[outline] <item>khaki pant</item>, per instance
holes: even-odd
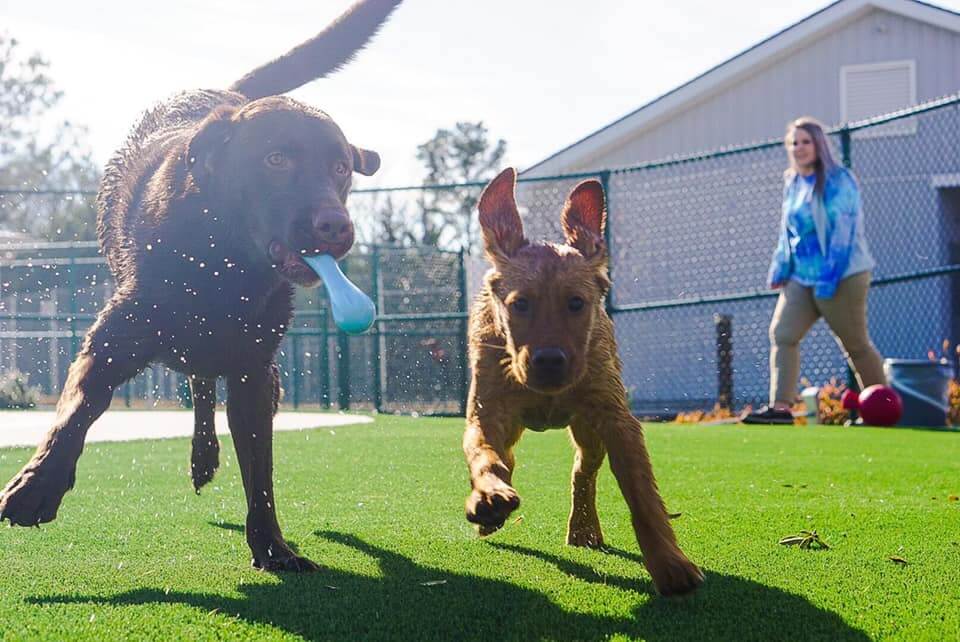
[[[813,289],[791,280],[783,287],[774,312],[769,331],[771,345],[770,364],[771,375],[770,390],[770,404],[781,403],[792,405],[795,399],[800,367],[799,342],[822,315],[844,351],[845,356],[855,373],[861,389],[869,385],[886,383],[882,367],[882,359],[869,337],[866,320],[867,296],[871,276],[869,272],[863,272],[845,278],[840,282],[834,296],[828,300],[813,297]]]

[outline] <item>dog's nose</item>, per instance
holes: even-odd
[[[566,367],[568,359],[566,354],[561,348],[553,347],[535,349],[532,358],[532,367],[542,375],[551,375],[555,376],[563,373]]]
[[[321,242],[333,245],[338,245],[353,239],[354,229],[353,224],[345,210],[333,208],[320,209],[314,214],[313,219],[314,233]]]

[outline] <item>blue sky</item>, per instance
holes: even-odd
[[[721,3],[703,0],[671,0],[564,2],[541,0],[406,0],[369,49],[343,71],[293,92],[295,97],[323,109],[336,119],[352,142],[381,152],[385,168],[375,177],[357,182],[364,186],[418,183],[422,172],[414,156],[416,145],[459,120],[484,120],[493,135],[508,140],[508,163],[526,167],[828,4],[820,0],[799,0],[789,3],[749,0]],[[66,94],[61,115],[88,127],[90,144],[99,163],[108,158],[142,110],[173,92],[191,88],[223,88],[250,70],[316,33],[351,3],[347,0],[265,3],[252,0],[146,3],[129,0],[44,1],[0,0],[0,28],[51,60],[53,77]],[[960,12],[960,0],[941,0],[935,4]]]

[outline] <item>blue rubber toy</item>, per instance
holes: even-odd
[[[302,257],[323,281],[330,299],[334,321],[338,328],[349,334],[360,334],[367,331],[373,324],[376,318],[376,310],[373,301],[346,277],[333,257],[329,255]]]

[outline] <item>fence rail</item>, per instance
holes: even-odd
[[[769,141],[614,168],[543,177],[520,176],[518,190],[528,236],[560,239],[559,209],[568,191],[577,181],[594,176],[604,182],[608,199],[608,237],[614,286],[606,303],[613,316],[631,400],[639,410],[664,412],[711,405],[719,398],[736,405],[764,400],[767,386],[768,326],[776,293],[759,289],[775,241],[785,160],[781,141]],[[467,307],[486,267],[474,247],[452,252],[433,249],[359,246],[344,263],[350,278],[378,300],[379,319],[370,334],[353,338],[336,331],[322,291],[298,291],[294,319],[279,353],[286,404],[369,408],[387,412],[462,413],[465,407]],[[945,340],[960,340],[960,154],[960,94],[905,110],[837,127],[829,133],[843,163],[854,171],[861,185],[869,243],[879,262],[870,296],[870,325],[875,343],[885,356],[922,357]],[[48,395],[56,394],[84,332],[111,291],[109,272],[94,243],[0,243],[0,370],[24,370]],[[814,383],[847,376],[846,364],[827,328],[818,323],[803,344],[803,376]],[[121,393],[126,403],[185,399],[184,380],[158,368],[136,377]],[[352,193],[351,208],[357,220],[372,220],[380,194],[450,191],[476,196],[484,183],[358,189]],[[49,200],[82,196],[92,208],[92,193],[37,189],[25,191],[0,188],[0,208],[41,208]]]

